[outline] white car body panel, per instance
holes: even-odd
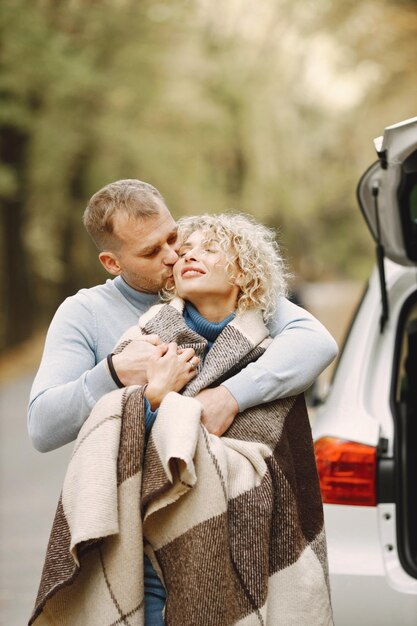
[[[325,436],[336,437],[377,447],[381,437],[387,440],[386,457],[394,457],[394,422],[390,404],[396,335],[399,316],[406,299],[417,291],[417,268],[404,267],[385,259],[386,279],[390,316],[381,335],[380,331],[381,295],[377,270],[372,276],[340,359],[332,385],[324,404],[316,411],[313,422],[313,436],[315,440]],[[417,580],[406,573],[400,562],[397,550],[396,510],[395,503],[384,503],[374,507],[324,504],[329,560],[330,578],[336,626],[417,626]]]
[[[393,456],[393,423],[389,398],[391,389],[392,367],[395,343],[395,331],[400,311],[405,299],[417,289],[417,268],[405,268],[387,260],[385,261],[390,317],[382,335],[379,329],[379,319],[381,311],[379,279],[376,270],[371,278],[368,289],[361,306],[340,361],[329,395],[324,405],[317,410],[314,421],[314,438],[332,436],[376,446],[381,436],[388,440],[387,456]],[[371,369],[369,363],[375,364]]]
[[[417,581],[405,573],[401,566],[395,547],[395,505],[381,505],[375,507],[324,505],[330,577],[335,626],[415,626],[417,622]]]

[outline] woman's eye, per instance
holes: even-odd
[[[203,241],[202,248],[205,252],[211,253],[215,253],[219,251],[219,245],[216,241],[210,240],[208,240],[204,242]]]

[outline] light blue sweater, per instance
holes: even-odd
[[[42,360],[31,390],[28,418],[29,434],[34,446],[40,451],[52,450],[75,439],[83,423],[98,400],[105,394],[117,388],[108,370],[106,358],[126,330],[137,323],[139,316],[158,300],[157,295],[146,294],[130,288],[120,276],[90,289],[83,289],[63,302],[56,312],[48,331]],[[279,398],[297,394],[306,389],[337,354],[337,345],[326,329],[309,313],[284,298],[280,298],[275,316],[267,325],[274,340],[261,358],[224,383],[239,405],[240,410]]]

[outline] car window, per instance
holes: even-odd
[[[396,403],[405,403],[408,405],[416,397],[415,390],[417,382],[417,304],[415,301],[409,309],[406,305],[403,321],[398,330],[399,333],[397,341],[398,350],[397,371],[395,382],[394,395],[394,399]]]
[[[393,379],[391,391],[391,405],[395,428],[394,441],[395,485],[394,491],[397,508],[396,518],[397,522],[398,554],[402,565],[406,572],[412,576],[417,577],[417,535],[415,531],[417,527],[417,502],[415,494],[417,493],[417,456],[415,452],[417,437],[417,295],[416,292],[405,301],[400,315],[397,329],[395,349]]]

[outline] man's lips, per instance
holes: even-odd
[[[199,268],[200,267],[192,266],[187,266],[182,269],[181,274],[182,277],[187,276],[191,277],[205,274],[206,272]]]

